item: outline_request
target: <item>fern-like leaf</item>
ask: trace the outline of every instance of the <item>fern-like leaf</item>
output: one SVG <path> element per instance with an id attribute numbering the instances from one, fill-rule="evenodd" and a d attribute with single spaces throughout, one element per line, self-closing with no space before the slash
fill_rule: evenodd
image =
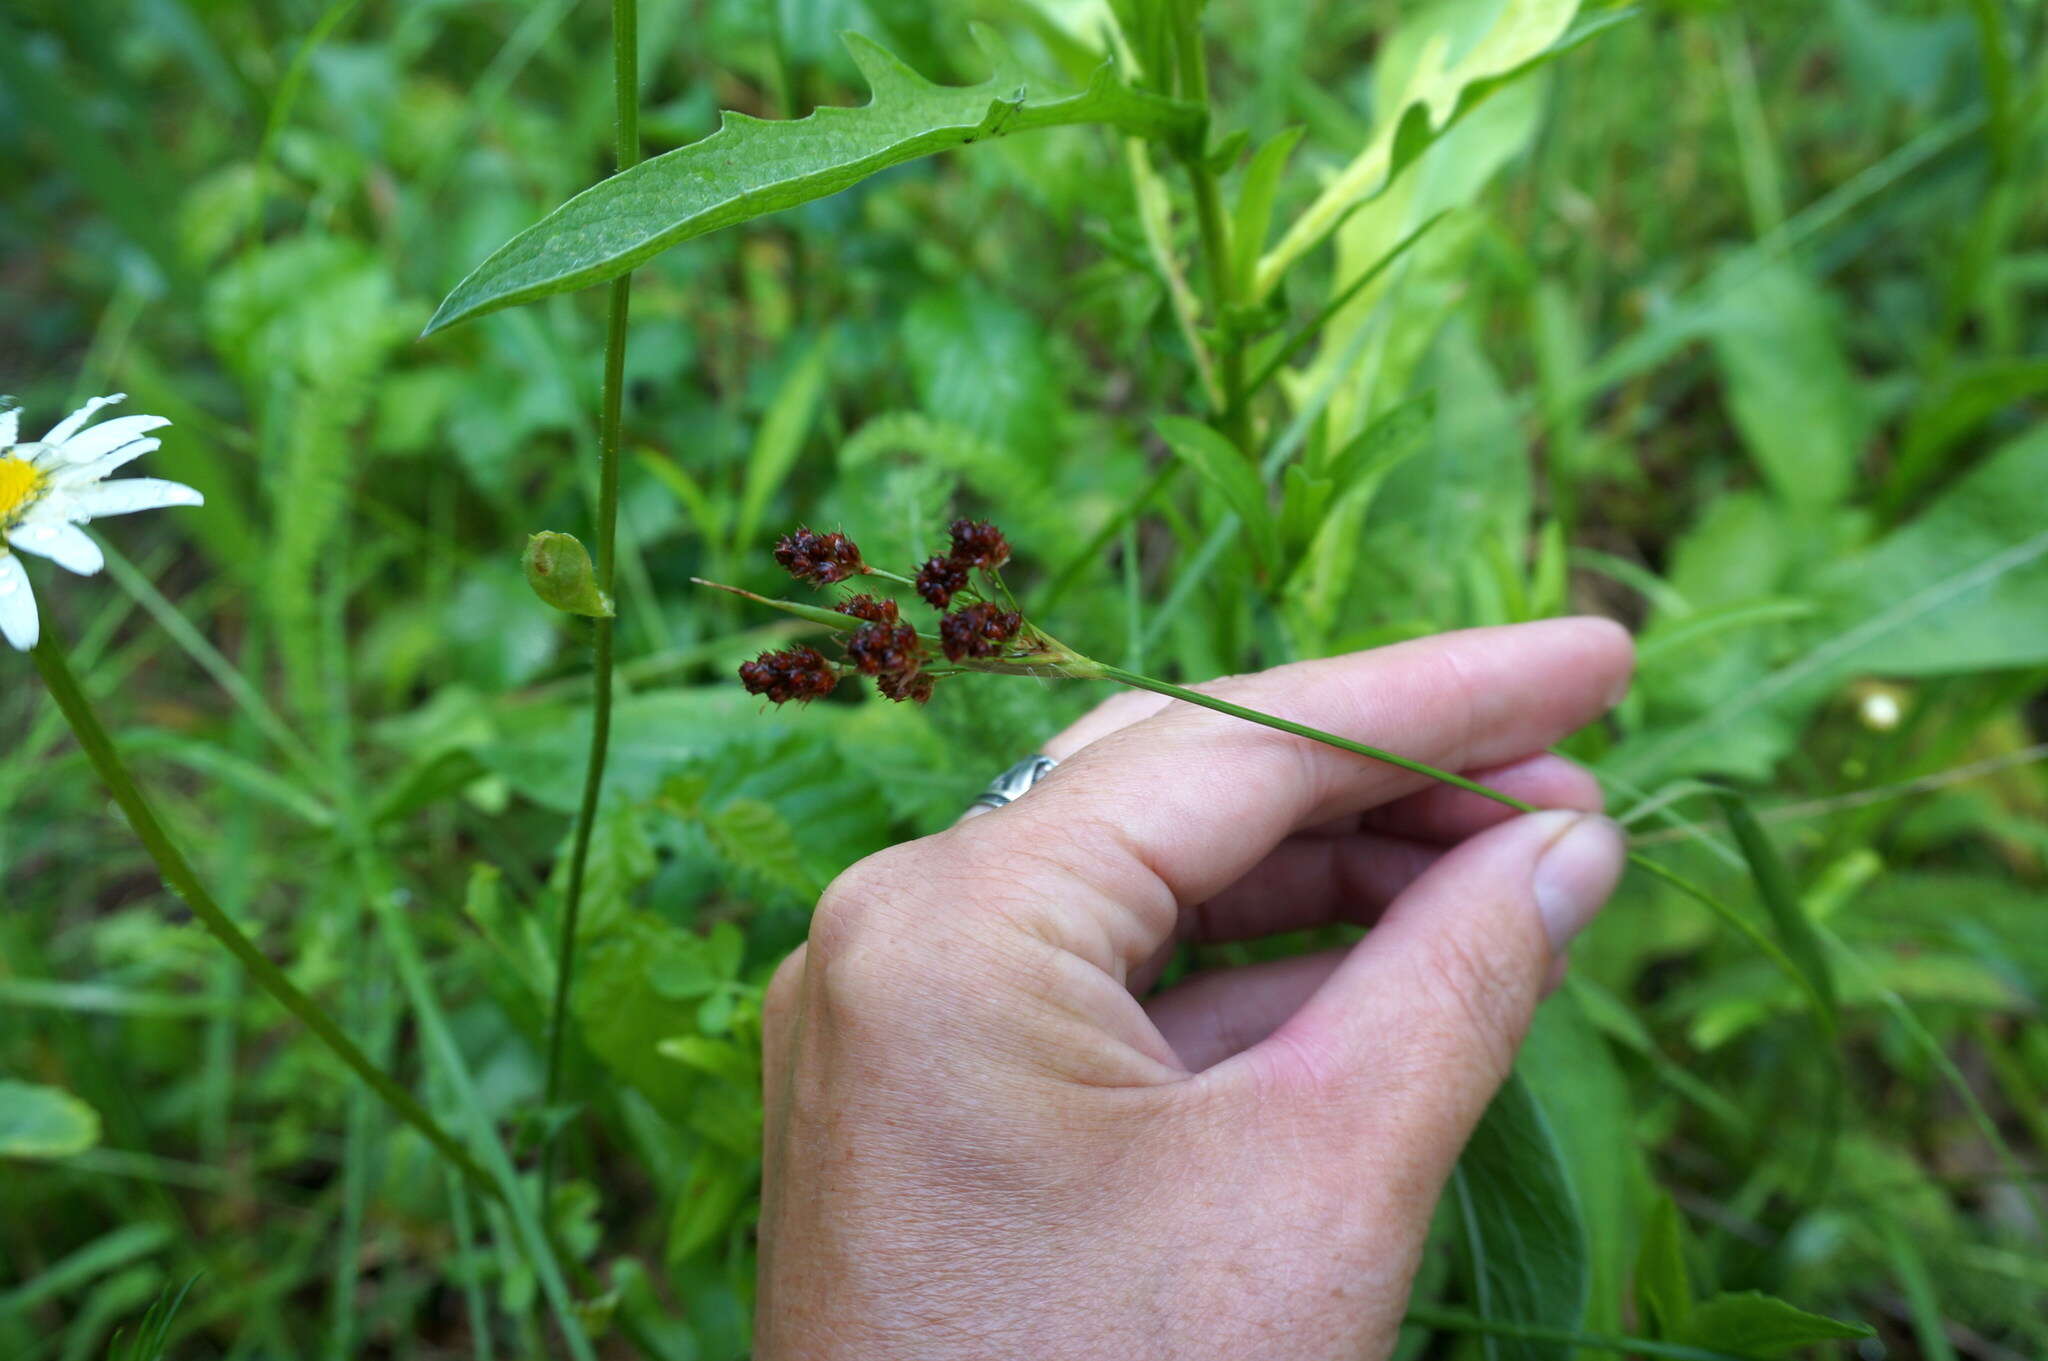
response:
<path id="1" fill-rule="evenodd" d="M 1207 117 L 1200 107 L 1127 87 L 1109 62 L 1097 70 L 1083 92 L 1057 91 L 1031 76 L 991 33 L 975 31 L 995 70 L 987 81 L 964 88 L 931 83 L 877 44 L 854 33 L 844 38 L 873 95 L 865 107 L 821 107 L 802 120 L 766 121 L 728 111 L 717 133 L 617 174 L 585 191 L 493 253 L 442 302 L 425 335 L 478 315 L 612 279 L 680 242 L 835 193 L 896 164 L 978 141 L 1048 126 L 1101 123 L 1133 135 L 1166 138 L 1198 137 Z"/>

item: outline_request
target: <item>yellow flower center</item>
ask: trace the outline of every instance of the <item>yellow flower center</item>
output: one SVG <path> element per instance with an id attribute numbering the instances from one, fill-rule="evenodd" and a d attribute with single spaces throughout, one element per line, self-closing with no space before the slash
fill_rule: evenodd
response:
<path id="1" fill-rule="evenodd" d="M 37 499 L 45 481 L 44 474 L 31 463 L 14 457 L 0 456 L 0 528 L 14 523 L 23 511 Z"/>

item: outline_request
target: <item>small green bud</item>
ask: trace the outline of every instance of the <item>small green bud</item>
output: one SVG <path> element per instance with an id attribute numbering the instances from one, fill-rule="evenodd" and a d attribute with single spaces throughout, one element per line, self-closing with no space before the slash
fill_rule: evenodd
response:
<path id="1" fill-rule="evenodd" d="M 597 586 L 592 562 L 582 543 L 571 534 L 545 531 L 531 535 L 522 560 L 529 585 L 543 602 L 563 612 L 594 618 L 609 618 L 615 614 L 610 597 Z"/>

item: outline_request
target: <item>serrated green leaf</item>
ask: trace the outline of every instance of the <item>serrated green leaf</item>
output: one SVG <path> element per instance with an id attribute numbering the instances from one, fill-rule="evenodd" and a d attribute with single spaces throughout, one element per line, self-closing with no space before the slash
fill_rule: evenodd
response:
<path id="1" fill-rule="evenodd" d="M 1269 504 L 1266 489 L 1253 462 L 1214 429 L 1190 418 L 1170 416 L 1157 419 L 1155 427 L 1171 448 L 1221 494 L 1232 512 L 1242 521 L 1256 557 L 1262 564 L 1273 565 L 1280 557 L 1278 526 Z"/>
<path id="2" fill-rule="evenodd" d="M 803 901 L 815 898 L 822 888 L 804 868 L 794 829 L 770 803 L 750 798 L 735 798 L 704 818 L 706 832 L 721 855 L 736 867 Z"/>
<path id="3" fill-rule="evenodd" d="M 73 1095 L 56 1087 L 0 1080 L 0 1157 L 37 1158 L 62 1158 L 86 1151 L 99 1142 L 101 1126 L 97 1111 Z"/>
<path id="4" fill-rule="evenodd" d="M 976 30 L 995 72 L 974 87 L 945 87 L 930 82 L 874 42 L 857 34 L 846 34 L 847 47 L 873 93 L 865 107 L 822 107 L 803 119 L 775 123 L 727 112 L 717 133 L 617 174 L 578 195 L 494 252 L 442 302 L 424 335 L 475 316 L 615 278 L 680 242 L 838 192 L 882 170 L 925 155 L 1012 133 L 1059 125 L 1106 124 L 1134 136 L 1185 139 L 1206 125 L 1206 112 L 1194 105 L 1131 89 L 1106 62 L 1081 92 L 1059 91 L 1027 72 L 990 34 Z"/>
<path id="5" fill-rule="evenodd" d="M 1757 1357 L 1776 1358 L 1824 1341 L 1858 1339 L 1874 1336 L 1873 1330 L 1863 1325 L 1846 1323 L 1804 1311 L 1782 1300 L 1756 1292 L 1719 1295 L 1697 1306 L 1674 1341 Z"/>

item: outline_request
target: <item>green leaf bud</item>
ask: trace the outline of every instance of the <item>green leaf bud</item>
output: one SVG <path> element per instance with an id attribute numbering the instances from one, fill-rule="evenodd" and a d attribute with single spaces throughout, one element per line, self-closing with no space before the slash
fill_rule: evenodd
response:
<path id="1" fill-rule="evenodd" d="M 598 587 L 591 558 L 577 537 L 564 533 L 545 531 L 531 535 L 522 560 L 529 585 L 543 602 L 563 612 L 594 618 L 609 618 L 615 614 L 611 598 Z"/>

